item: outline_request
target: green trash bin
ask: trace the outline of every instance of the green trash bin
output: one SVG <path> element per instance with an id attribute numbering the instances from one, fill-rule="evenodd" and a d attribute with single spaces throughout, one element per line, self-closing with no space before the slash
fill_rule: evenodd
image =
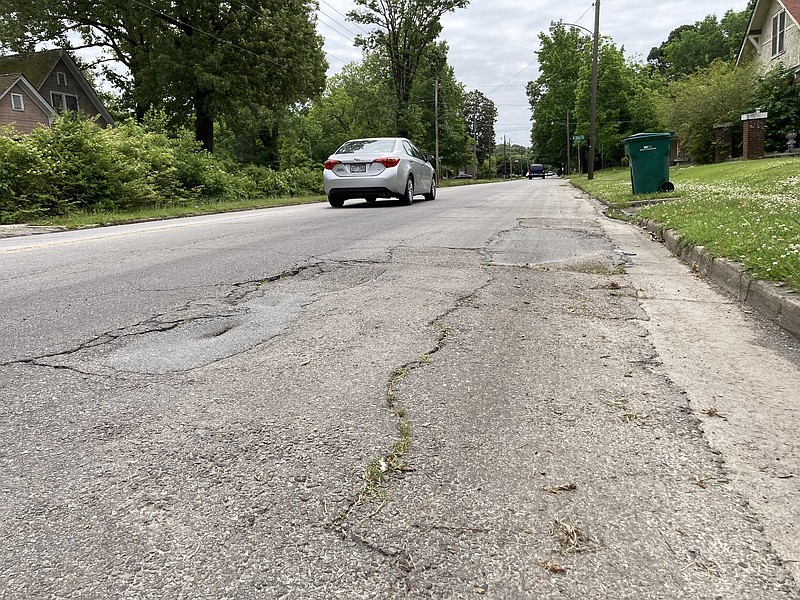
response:
<path id="1" fill-rule="evenodd" d="M 669 180 L 670 141 L 674 134 L 667 131 L 667 133 L 638 133 L 623 140 L 626 155 L 629 160 L 633 194 L 642 194 L 669 191 L 674 191 L 674 186 Z"/>

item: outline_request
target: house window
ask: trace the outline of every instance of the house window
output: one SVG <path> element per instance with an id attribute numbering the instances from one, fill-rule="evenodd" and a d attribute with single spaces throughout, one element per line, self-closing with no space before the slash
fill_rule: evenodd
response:
<path id="1" fill-rule="evenodd" d="M 22 94 L 11 93 L 12 109 L 16 111 L 24 111 L 24 98 Z"/>
<path id="2" fill-rule="evenodd" d="M 67 81 L 66 74 L 63 72 L 57 72 L 57 82 L 59 86 L 67 86 Z"/>
<path id="3" fill-rule="evenodd" d="M 59 111 L 69 110 L 70 111 L 78 111 L 78 98 L 74 95 L 55 92 L 51 92 L 51 103 L 54 108 Z"/>
<path id="4" fill-rule="evenodd" d="M 773 57 L 784 52 L 784 42 L 786 22 L 786 11 L 782 10 L 773 17 L 772 24 L 772 55 Z"/>

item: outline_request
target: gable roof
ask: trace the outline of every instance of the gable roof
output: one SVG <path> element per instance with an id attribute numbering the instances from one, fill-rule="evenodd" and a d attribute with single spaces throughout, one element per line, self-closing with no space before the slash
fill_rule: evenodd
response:
<path id="1" fill-rule="evenodd" d="M 769 15 L 767 12 L 772 0 L 757 0 L 750 17 L 742 44 L 737 59 L 737 64 L 740 62 L 744 54 L 748 41 L 755 43 L 753 39 L 760 35 Z M 783 6 L 789 16 L 800 29 L 800 0 L 778 0 L 779 4 Z"/>
<path id="2" fill-rule="evenodd" d="M 113 124 L 114 120 L 92 87 L 78 68 L 71 56 L 63 49 L 52 49 L 35 52 L 14 55 L 0 56 L 0 74 L 22 74 L 35 89 L 39 90 L 55 67 L 62 59 L 68 70 L 94 105 L 97 110 L 108 124 Z"/>
<path id="3" fill-rule="evenodd" d="M 789 14 L 793 17 L 796 22 L 800 23 L 800 0 L 783 0 L 782 3 L 786 9 Z"/>
<path id="4" fill-rule="evenodd" d="M 39 93 L 23 74 L 19 73 L 14 73 L 10 74 L 0 74 L 0 99 L 4 98 L 10 91 L 13 88 L 18 85 L 24 90 L 29 98 L 49 117 L 53 117 L 57 114 L 54 109 Z"/>
<path id="5" fill-rule="evenodd" d="M 54 49 L 37 52 L 5 56 L 0 56 L 0 73 L 20 73 L 24 74 L 30 83 L 38 89 L 43 83 L 52 70 L 55 65 L 65 52 L 61 49 Z"/>

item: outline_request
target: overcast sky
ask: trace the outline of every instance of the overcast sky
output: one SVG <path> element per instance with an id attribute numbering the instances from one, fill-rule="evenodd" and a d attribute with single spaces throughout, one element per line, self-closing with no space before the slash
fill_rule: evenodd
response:
<path id="1" fill-rule="evenodd" d="M 496 129 L 498 143 L 506 135 L 514 144 L 530 145 L 530 113 L 525 92 L 526 83 L 539 77 L 536 53 L 539 47 L 538 34 L 547 31 L 551 20 L 561 20 L 593 29 L 594 19 L 593 3 L 589 0 L 527 0 L 471 0 L 469 7 L 445 16 L 442 37 L 449 45 L 449 64 L 454 67 L 456 78 L 469 90 L 478 89 L 495 102 L 499 113 Z M 644 61 L 651 48 L 660 45 L 678 25 L 694 23 L 713 13 L 719 18 L 729 10 L 741 11 L 746 8 L 747 0 L 601 0 L 600 17 L 600 33 L 611 37 L 617 45 L 624 47 L 626 55 Z M 353 47 L 352 41 L 356 34 L 363 33 L 359 26 L 342 17 L 355 6 L 352 0 L 319 0 L 319 32 L 324 37 L 330 74 L 337 73 L 346 62 L 361 60 L 360 50 Z"/>

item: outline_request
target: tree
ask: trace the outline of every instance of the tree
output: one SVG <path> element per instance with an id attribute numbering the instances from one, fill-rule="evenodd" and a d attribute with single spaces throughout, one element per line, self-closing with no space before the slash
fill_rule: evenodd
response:
<path id="1" fill-rule="evenodd" d="M 681 80 L 670 82 L 658 100 L 659 110 L 662 120 L 668 128 L 677 132 L 682 148 L 697 162 L 712 162 L 714 153 L 713 126 L 718 123 L 730 121 L 738 122 L 742 113 L 752 104 L 754 81 L 752 65 L 740 67 L 736 67 L 731 63 L 717 60 L 708 67 L 699 70 L 693 75 Z"/>
<path id="2" fill-rule="evenodd" d="M 148 4 L 118 0 L 67 0 L 56 3 L 49 0 L 32 0 L 23 4 L 13 0 L 0 0 L 0 36 L 12 50 L 29 50 L 41 43 L 56 43 L 59 47 L 72 48 L 69 33 L 79 33 L 85 47 L 104 47 L 109 54 L 106 58 L 127 66 L 128 76 L 114 75 L 111 80 L 122 88 L 129 87 L 140 117 L 151 107 L 164 108 L 176 122 L 194 118 L 196 139 L 212 151 L 214 120 L 236 115 L 242 106 L 251 105 L 273 109 L 306 99 L 321 91 L 326 67 L 320 38 L 315 31 L 314 3 L 310 0 L 253 0 L 232 3 L 219 0 L 149 0 Z"/>
<path id="3" fill-rule="evenodd" d="M 623 51 L 605 37 L 601 41 L 598 57 L 598 79 L 596 141 L 597 156 L 602 163 L 617 163 L 624 154 L 622 140 L 631 134 L 658 129 L 658 121 L 654 89 L 658 84 L 641 65 L 626 62 Z M 591 80 L 591 64 L 584 64 L 581 70 L 574 112 L 577 133 L 583 135 L 588 141 L 589 131 L 589 115 Z"/>
<path id="4" fill-rule="evenodd" d="M 410 125 L 406 119 L 414 80 L 426 51 L 442 32 L 441 17 L 445 14 L 467 6 L 470 0 L 354 0 L 357 8 L 349 12 L 348 17 L 356 23 L 376 26 L 375 30 L 366 35 L 356 38 L 356 43 L 368 51 L 377 51 L 388 60 L 394 86 L 395 108 L 395 121 L 398 135 L 409 135 Z"/>
<path id="5" fill-rule="evenodd" d="M 433 43 L 423 56 L 411 93 L 409 103 L 410 114 L 413 109 L 413 119 L 407 119 L 413 126 L 409 133 L 412 138 L 426 154 L 434 154 L 436 149 L 435 138 L 436 112 L 436 86 L 438 81 L 439 152 L 444 164 L 456 168 L 462 166 L 470 157 L 468 150 L 469 139 L 462 109 L 465 93 L 461 84 L 456 80 L 454 70 L 447 62 L 448 45 L 444 42 Z"/>
<path id="6" fill-rule="evenodd" d="M 464 106 L 464 115 L 469 135 L 474 139 L 476 159 L 481 162 L 487 158 L 494 150 L 496 143 L 495 125 L 497 118 L 497 110 L 493 101 L 477 90 L 473 90 L 466 95 Z"/>
<path id="7" fill-rule="evenodd" d="M 577 87 L 582 67 L 590 62 L 591 50 L 591 38 L 574 28 L 566 28 L 559 23 L 550 34 L 540 33 L 539 38 L 541 46 L 537 53 L 540 71 L 540 76 L 534 81 L 527 83 L 527 93 L 533 116 L 532 140 L 534 156 L 537 162 L 567 167 L 567 146 L 565 141 L 574 130 L 574 111 L 577 94 Z M 571 121 L 568 130 L 566 121 Z"/>
<path id="8" fill-rule="evenodd" d="M 670 80 L 690 75 L 699 69 L 707 67 L 716 59 L 733 60 L 740 48 L 750 15 L 750 8 L 737 12 L 729 9 L 718 22 L 716 15 L 710 15 L 692 25 L 682 25 L 671 32 L 665 42 L 650 51 L 647 60 L 663 75 Z"/>
<path id="9" fill-rule="evenodd" d="M 330 78 L 323 94 L 314 100 L 297 125 L 309 142 L 313 160 L 321 163 L 342 143 L 349 139 L 371 136 L 396 136 L 394 121 L 394 107 L 391 80 L 386 64 L 378 56 L 366 53 L 361 64 L 352 63 L 345 65 L 341 72 Z"/>

